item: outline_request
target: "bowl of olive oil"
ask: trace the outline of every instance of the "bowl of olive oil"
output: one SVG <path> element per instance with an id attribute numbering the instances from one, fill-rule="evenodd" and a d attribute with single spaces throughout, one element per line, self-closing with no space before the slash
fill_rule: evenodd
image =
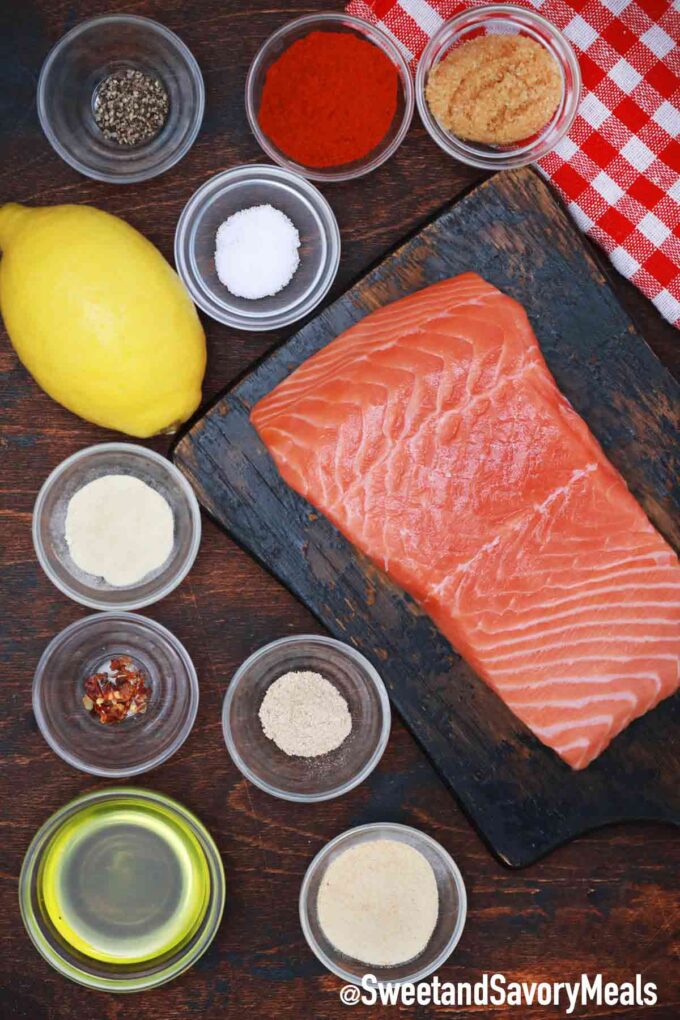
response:
<path id="1" fill-rule="evenodd" d="M 26 854 L 19 882 L 20 906 L 25 927 L 36 948 L 56 970 L 78 983 L 97 989 L 118 992 L 145 990 L 165 983 L 192 966 L 212 941 L 220 922 L 225 900 L 225 878 L 219 851 L 202 823 L 182 805 L 163 795 L 139 788 L 111 788 L 80 796 L 52 815 L 35 835 Z"/>

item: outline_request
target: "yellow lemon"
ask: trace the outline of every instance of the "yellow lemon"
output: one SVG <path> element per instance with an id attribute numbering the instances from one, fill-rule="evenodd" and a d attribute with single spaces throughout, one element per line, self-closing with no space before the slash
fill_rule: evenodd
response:
<path id="1" fill-rule="evenodd" d="M 206 359 L 205 337 L 197 312 L 177 275 L 150 241 L 121 219 L 92 207 L 71 205 L 31 208 L 11 203 L 0 207 L 0 308 L 9 336 L 23 364 L 49 396 L 86 420 L 142 438 L 173 429 L 192 414 L 199 404 Z"/>

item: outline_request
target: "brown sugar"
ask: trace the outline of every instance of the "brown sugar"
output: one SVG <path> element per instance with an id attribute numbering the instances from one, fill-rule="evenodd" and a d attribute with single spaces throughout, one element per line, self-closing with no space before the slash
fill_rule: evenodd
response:
<path id="1" fill-rule="evenodd" d="M 466 140 L 497 145 L 512 144 L 534 135 L 551 119 L 560 101 L 563 89 L 561 72 L 556 60 L 545 47 L 531 38 L 519 35 L 490 34 L 474 38 L 454 48 L 429 74 L 426 90 L 426 98 L 432 114 L 444 129 Z"/>

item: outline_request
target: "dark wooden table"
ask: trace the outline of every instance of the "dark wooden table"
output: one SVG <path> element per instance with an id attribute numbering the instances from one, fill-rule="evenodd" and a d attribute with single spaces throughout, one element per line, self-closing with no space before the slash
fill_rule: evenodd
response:
<path id="1" fill-rule="evenodd" d="M 660 1003 L 648 1013 L 661 1020 L 679 1016 L 680 841 L 676 831 L 656 825 L 620 825 L 583 838 L 524 872 L 510 872 L 493 859 L 398 718 L 383 762 L 368 782 L 341 800 L 318 806 L 294 806 L 270 798 L 246 782 L 230 762 L 223 744 L 219 718 L 222 695 L 235 668 L 254 649 L 277 636 L 319 630 L 314 618 L 207 519 L 197 565 L 180 589 L 147 612 L 177 633 L 194 658 L 200 679 L 201 703 L 194 732 L 173 760 L 142 779 L 146 785 L 179 797 L 205 821 L 221 848 L 228 880 L 228 903 L 216 942 L 192 971 L 165 987 L 140 996 L 118 997 L 85 991 L 55 974 L 34 951 L 22 928 L 17 901 L 17 880 L 23 854 L 36 828 L 67 799 L 102 784 L 68 767 L 51 752 L 39 734 L 31 710 L 31 677 L 40 652 L 55 633 L 87 612 L 52 588 L 34 558 L 30 530 L 32 504 L 42 480 L 64 457 L 88 445 L 115 437 L 72 416 L 45 396 L 27 376 L 3 334 L 1 346 L 3 425 L 2 437 L 3 667 L 0 725 L 2 768 L 0 1015 L 25 1020 L 113 1020 L 235 1017 L 248 1010 L 253 1017 L 328 1018 L 346 1015 L 338 997 L 341 982 L 325 972 L 307 948 L 298 925 L 297 895 L 307 863 L 326 841 L 348 827 L 374 820 L 395 820 L 420 827 L 442 842 L 458 861 L 467 882 L 470 903 L 467 926 L 458 950 L 440 973 L 441 980 L 474 981 L 485 972 L 501 972 L 516 980 L 574 980 L 584 973 L 622 982 L 638 972 L 658 984 Z M 88 202 L 129 219 L 171 257 L 175 223 L 188 196 L 217 170 L 263 158 L 247 127 L 242 98 L 247 65 L 263 39 L 291 16 L 331 6 L 324 0 L 297 5 L 221 0 L 113 3 L 97 0 L 4 0 L 0 10 L 0 199 L 39 204 Z M 162 178 L 134 187 L 112 187 L 81 178 L 54 154 L 39 130 L 34 91 L 41 63 L 50 46 L 80 19 L 116 8 L 156 17 L 182 36 L 202 66 L 207 90 L 207 112 L 199 140 L 181 164 Z M 343 259 L 332 296 L 337 296 L 367 267 L 478 179 L 478 174 L 453 164 L 432 144 L 416 120 L 404 146 L 389 163 L 364 181 L 324 188 L 337 214 L 343 238 Z M 206 320 L 210 358 L 203 396 L 210 399 L 284 336 L 238 334 Z M 680 377 L 680 337 L 632 287 L 615 278 L 615 287 L 636 324 L 668 367 Z M 646 1010 L 587 1007 L 579 1016 L 641 1018 Z M 552 1009 L 493 1011 L 493 1017 L 540 1018 L 559 1015 Z M 395 1008 L 356 1008 L 366 1016 L 395 1016 Z M 427 1017 L 451 1011 L 415 1009 L 400 1012 Z M 456 1012 L 464 1018 L 483 1015 L 479 1008 Z M 148 444 L 164 453 L 170 444 L 162 439 Z"/>

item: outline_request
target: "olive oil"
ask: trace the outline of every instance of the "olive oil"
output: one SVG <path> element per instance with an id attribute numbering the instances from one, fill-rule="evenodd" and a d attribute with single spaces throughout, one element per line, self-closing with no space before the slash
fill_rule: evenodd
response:
<path id="1" fill-rule="evenodd" d="M 137 801 L 129 797 L 86 805 L 66 820 L 49 841 L 38 876 L 39 893 L 46 913 L 56 932 L 71 948 L 95 960 L 113 964 L 135 964 L 156 959 L 186 944 L 200 927 L 210 900 L 210 869 L 200 842 L 183 819 L 160 804 L 141 799 Z"/>

